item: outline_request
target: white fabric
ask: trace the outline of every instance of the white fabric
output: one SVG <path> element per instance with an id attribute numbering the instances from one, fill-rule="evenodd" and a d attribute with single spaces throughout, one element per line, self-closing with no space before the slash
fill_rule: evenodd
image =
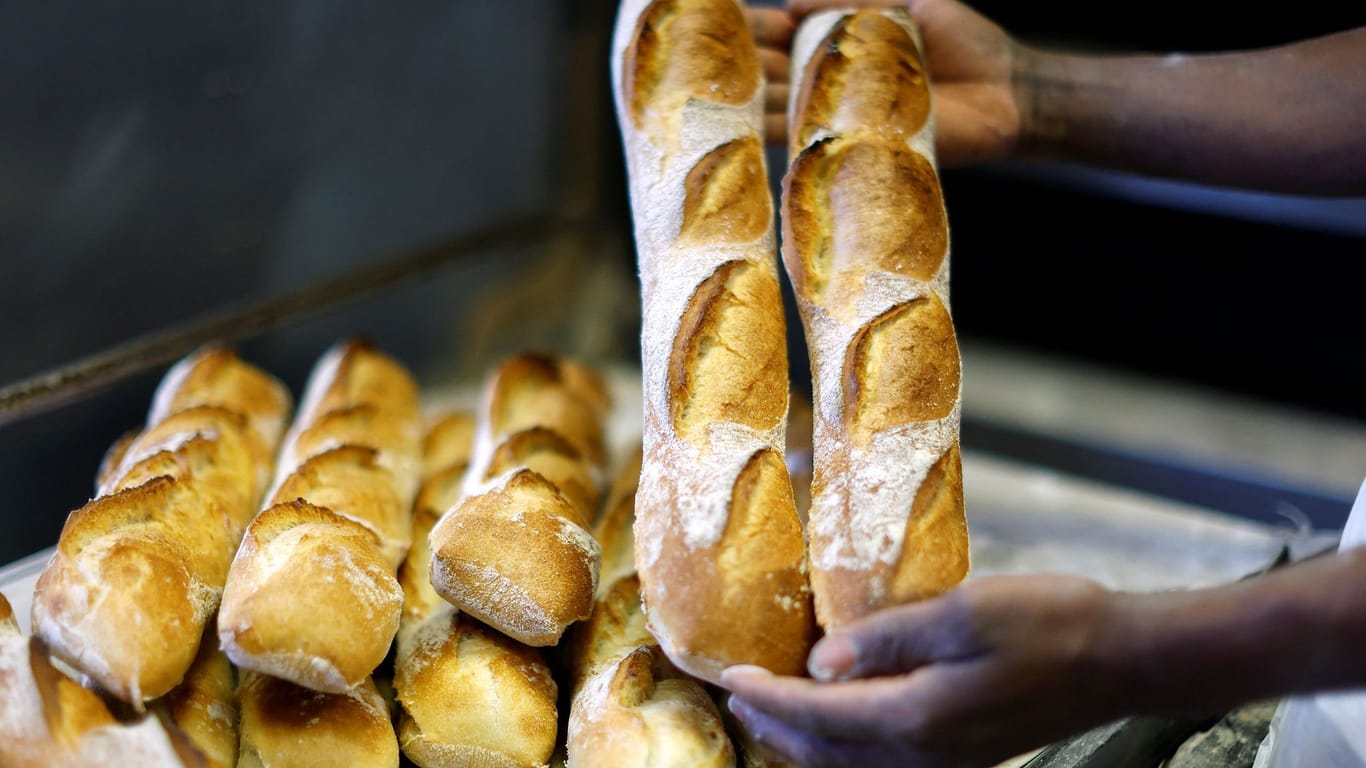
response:
<path id="1" fill-rule="evenodd" d="M 1366 691 L 1352 691 L 1287 699 L 1279 706 L 1271 724 L 1271 729 L 1260 748 L 1253 768 L 1360 768 L 1366 765 Z M 1345 526 L 1339 552 L 1366 545 L 1366 483 L 1364 481 Z"/>

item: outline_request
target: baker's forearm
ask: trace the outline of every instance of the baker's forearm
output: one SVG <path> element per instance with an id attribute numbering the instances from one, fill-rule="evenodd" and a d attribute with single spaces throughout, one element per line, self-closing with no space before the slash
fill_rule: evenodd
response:
<path id="1" fill-rule="evenodd" d="M 1247 701 L 1317 690 L 1366 687 L 1366 548 L 1297 565 L 1241 583 L 1220 588 L 1129 599 L 1114 635 L 1121 650 L 1111 662 L 1126 667 L 1138 708 L 1151 711 L 1213 710 Z"/>
<path id="2" fill-rule="evenodd" d="M 1020 155 L 1074 161 L 1199 182 L 1313 194 L 1366 194 L 1366 27 L 1278 48 L 1228 54 L 1100 57 L 1023 49 L 1017 60 L 1015 89 L 1022 115 Z"/>

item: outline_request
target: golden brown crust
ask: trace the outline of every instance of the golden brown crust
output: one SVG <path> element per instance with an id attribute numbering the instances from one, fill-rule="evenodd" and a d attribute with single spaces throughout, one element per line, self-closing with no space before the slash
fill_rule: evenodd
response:
<path id="1" fill-rule="evenodd" d="M 803 540 L 788 486 L 779 460 L 780 481 L 759 483 L 771 523 L 763 534 L 783 561 L 784 572 L 765 571 L 772 561 L 735 566 L 728 537 L 748 535 L 749 502 L 735 502 L 755 483 L 741 472 L 756 454 L 780 453 L 789 386 L 783 300 L 773 258 L 772 206 L 762 148 L 762 72 L 756 46 L 746 31 L 742 5 L 732 0 L 624 2 L 612 44 L 618 115 L 628 159 L 643 303 L 644 450 L 631 540 L 619 536 L 611 546 L 610 560 L 631 552 L 637 562 L 652 631 L 673 663 L 690 674 L 717 681 L 722 667 L 746 662 L 790 672 L 810 641 L 810 603 L 805 597 Z"/>
<path id="2" fill-rule="evenodd" d="M 639 444 L 619 471 L 609 492 L 604 511 L 592 530 L 593 536 L 598 542 L 602 552 L 599 579 L 600 590 L 610 586 L 619 578 L 632 574 L 636 571 L 633 538 L 635 514 L 636 492 L 639 485 L 643 455 L 643 447 Z"/>
<path id="3" fill-rule="evenodd" d="M 228 578 L 219 615 L 219 636 L 223 649 L 237 666 L 290 680 L 315 690 L 338 693 L 360 684 L 384 660 L 397 629 L 402 597 L 391 563 L 382 554 L 373 531 L 348 518 L 301 500 L 278 504 L 262 512 L 249 527 Z M 300 585 L 308 585 L 307 599 L 300 599 Z"/>
<path id="4" fill-rule="evenodd" d="M 399 740 L 404 753 L 417 764 L 430 768 L 466 766 L 521 766 L 545 764 L 554 748 L 557 732 L 556 687 L 539 652 L 498 633 L 455 611 L 433 591 L 429 578 L 431 558 L 427 535 L 439 516 L 459 500 L 461 478 L 470 459 L 472 431 L 461 426 L 469 421 L 446 419 L 434 425 L 426 438 L 428 476 L 415 505 L 415 541 L 400 575 L 407 596 L 397 648 L 394 684 L 396 699 L 403 707 L 399 722 Z M 557 446 L 578 454 L 561 439 Z"/>
<path id="5" fill-rule="evenodd" d="M 670 628 L 666 649 L 684 667 L 707 680 L 718 679 L 724 666 L 745 663 L 761 665 L 777 674 L 800 675 L 805 667 L 805 654 L 816 637 L 805 571 L 803 540 L 795 512 L 791 486 L 782 457 L 768 448 L 753 454 L 735 481 L 726 529 L 718 544 L 692 553 L 678 549 L 664 549 L 656 566 L 640 573 L 651 629 L 659 623 Z M 751 635 L 734 631 L 735 616 L 742 616 L 753 626 L 780 629 Z"/>
<path id="6" fill-rule="evenodd" d="M 897 425 L 949 417 L 958 401 L 961 376 L 961 360 L 951 316 L 937 296 L 930 292 L 925 298 L 893 307 L 861 329 L 850 344 L 845 365 L 846 431 L 857 440 L 867 441 L 873 434 Z"/>
<path id="7" fill-rule="evenodd" d="M 926 159 L 904 145 L 881 140 L 850 140 L 835 138 L 819 142 L 801 151 L 784 180 L 785 198 L 784 240 L 792 245 L 785 249 L 787 267 L 798 295 L 836 309 L 855 300 L 867 274 L 875 270 L 927 281 L 935 277 L 948 251 L 947 219 L 935 169 Z"/>
<path id="8" fill-rule="evenodd" d="M 431 583 L 439 594 L 462 610 L 531 646 L 555 645 L 567 625 L 590 616 L 596 582 L 599 553 L 596 542 L 572 520 L 577 513 L 553 485 L 536 473 L 525 469 L 512 474 L 502 485 L 468 498 L 439 521 L 429 537 L 433 548 Z"/>
<path id="9" fill-rule="evenodd" d="M 496 448 L 485 475 L 485 480 L 491 480 L 506 472 L 524 467 L 537 473 L 551 483 L 574 509 L 573 522 L 586 529 L 597 512 L 599 501 L 598 482 L 592 469 L 570 443 L 556 433 L 544 428 L 534 428 L 513 434 Z"/>
<path id="10" fill-rule="evenodd" d="M 605 460 L 602 424 L 610 402 L 602 380 L 587 367 L 559 357 L 547 355 L 523 354 L 511 357 L 500 364 L 490 377 L 487 420 L 490 442 L 496 446 L 515 433 L 539 427 L 552 431 L 571 443 L 577 451 L 595 466 L 601 466 Z"/>
<path id="11" fill-rule="evenodd" d="M 243 674 L 239 690 L 242 723 L 241 768 L 288 766 L 292 768 L 319 768 L 336 765 L 384 768 L 395 768 L 399 763 L 398 744 L 385 702 L 370 678 L 366 677 L 354 690 L 335 694 L 320 693 L 263 675 L 248 672 Z"/>
<path id="12" fill-rule="evenodd" d="M 428 480 L 435 474 L 446 470 L 451 466 L 468 464 L 474 439 L 475 421 L 472 413 L 458 411 L 445 414 L 439 418 L 429 427 L 423 442 L 423 470 L 422 475 L 424 482 Z"/>
<path id="13" fill-rule="evenodd" d="M 405 622 L 421 620 L 432 613 L 435 608 L 446 603 L 432 588 L 429 575 L 431 556 L 429 541 L 430 532 L 442 515 L 459 500 L 461 486 L 466 467 L 463 463 L 456 463 L 428 477 L 420 491 L 414 506 L 413 525 L 413 543 L 399 571 L 398 579 L 404 593 L 403 618 Z"/>
<path id="14" fill-rule="evenodd" d="M 603 422 L 609 402 L 605 386 L 592 370 L 573 361 L 549 355 L 520 354 L 506 359 L 491 373 L 485 385 L 484 406 L 477 427 L 477 447 L 465 484 L 465 498 L 448 510 L 428 535 L 432 549 L 430 577 L 433 588 L 447 601 L 506 634 L 534 647 L 555 644 L 569 623 L 588 617 L 598 574 L 599 548 L 586 529 L 596 514 L 599 496 L 599 474 L 604 459 Z"/>
<path id="15" fill-rule="evenodd" d="M 196 559 L 187 540 L 212 548 L 217 540 L 212 534 L 188 540 L 178 532 L 192 525 L 204 525 L 196 513 L 205 506 L 191 488 L 170 478 L 158 478 L 142 485 L 93 500 L 69 516 L 55 555 L 39 578 L 34 594 L 34 632 L 46 640 L 54 653 L 119 698 L 136 703 L 165 694 L 179 682 L 195 655 L 203 628 L 217 594 L 207 580 L 219 569 L 204 552 Z M 118 627 L 135 627 L 136 631 L 112 631 Z"/>
<path id="16" fill-rule="evenodd" d="M 209 768 L 232 768 L 236 766 L 239 739 L 237 706 L 235 696 L 234 673 L 228 658 L 217 647 L 216 629 L 211 624 L 199 649 L 198 654 L 181 684 L 153 704 L 153 708 L 178 727 L 204 757 Z"/>
<path id="17" fill-rule="evenodd" d="M 792 162 L 783 184 L 784 258 L 807 327 L 816 386 L 814 471 L 809 533 L 816 618 L 829 630 L 877 609 L 937 594 L 961 580 L 969 564 L 957 444 L 961 395 L 961 360 L 947 298 L 948 225 L 939 180 L 931 156 L 933 142 L 929 86 L 908 15 L 901 9 L 868 9 L 847 13 L 823 33 L 815 26 L 800 29 L 794 50 L 813 51 L 807 62 L 793 61 L 803 75 L 793 103 Z M 828 16 L 810 23 L 831 24 Z"/>
<path id="18" fill-rule="evenodd" d="M 403 365 L 367 342 L 353 340 L 334 347 L 323 360 L 336 355 L 336 368 L 308 414 L 300 413 L 300 418 L 311 426 L 321 415 L 363 404 L 373 405 L 390 418 L 416 423 L 419 417 L 419 391 L 417 383 Z"/>
<path id="19" fill-rule="evenodd" d="M 931 469 L 921 486 L 907 523 L 904 546 L 892 577 L 892 600 L 897 603 L 919 600 L 937 595 L 957 584 L 966 576 L 969 564 L 968 537 L 964 507 L 960 451 L 956 442 Z"/>
<path id="20" fill-rule="evenodd" d="M 12 606 L 2 592 L 0 594 L 0 635 L 7 634 L 19 634 L 19 628 L 13 613 Z"/>
<path id="21" fill-rule="evenodd" d="M 746 137 L 725 144 L 711 151 L 693 166 L 686 177 L 683 219 L 679 239 L 685 242 L 705 243 L 723 239 L 739 242 L 754 241 L 764 234 L 772 227 L 772 205 L 760 142 L 757 137 Z"/>
<path id="22" fill-rule="evenodd" d="M 132 443 L 140 434 L 140 428 L 126 432 L 118 438 L 111 445 L 103 457 L 96 473 L 96 490 L 111 485 L 117 480 L 116 474 L 120 468 L 123 457 Z"/>
<path id="23" fill-rule="evenodd" d="M 552 755 L 558 734 L 557 687 L 540 653 L 455 612 L 433 618 L 441 627 L 425 627 L 409 661 L 398 668 L 394 684 L 404 711 L 400 717 L 399 736 L 404 753 L 417 763 L 429 768 L 465 766 L 544 766 Z"/>
<path id="24" fill-rule="evenodd" d="M 757 52 L 743 15 L 734 0 L 655 0 L 640 16 L 632 42 L 624 55 L 624 91 L 633 121 L 638 128 L 644 125 L 650 110 L 673 111 L 692 98 L 739 106 L 750 101 L 761 82 Z"/>
<path id="25" fill-rule="evenodd" d="M 812 585 L 816 595 L 818 615 L 827 626 L 841 626 L 862 617 L 871 611 L 934 597 L 955 586 L 965 578 L 969 567 L 968 534 L 963 501 L 960 452 L 956 443 L 936 463 L 921 486 L 906 524 L 903 546 L 895 564 L 878 563 L 870 572 L 845 568 L 836 568 L 812 571 Z"/>
<path id="26" fill-rule="evenodd" d="M 650 755 L 664 764 L 693 766 L 697 768 L 729 768 L 735 764 L 735 754 L 713 701 L 698 682 L 679 673 L 656 645 L 638 647 L 595 675 L 576 699 L 576 708 L 570 719 L 567 748 L 571 764 L 579 768 L 607 768 L 638 763 L 642 754 Z"/>
<path id="27" fill-rule="evenodd" d="M 133 465 L 158 452 L 170 450 L 192 436 L 200 436 L 212 441 L 224 443 L 222 451 L 243 454 L 244 465 L 230 467 L 237 474 L 232 484 L 238 487 L 245 506 L 249 508 L 255 504 L 264 490 L 264 482 L 269 473 L 274 446 L 264 444 L 250 428 L 250 423 L 245 415 L 217 406 L 202 405 L 190 407 L 171 414 L 157 424 L 148 426 L 124 451 L 118 469 L 110 475 L 111 485 L 128 486 L 121 479 Z M 109 492 L 106 485 L 101 492 Z"/>
<path id="28" fill-rule="evenodd" d="M 670 362 L 669 387 L 674 429 L 685 438 L 701 446 L 707 442 L 706 426 L 719 422 L 739 423 L 758 431 L 771 430 L 782 422 L 787 408 L 788 381 L 785 327 L 782 315 L 772 309 L 782 304 L 776 276 L 745 261 L 727 263 L 699 285 L 680 321 Z"/>
<path id="29" fill-rule="evenodd" d="M 590 618 L 574 626 L 565 642 L 565 658 L 570 677 L 571 689 L 578 690 L 586 678 L 609 664 L 616 662 L 626 653 L 642 645 L 656 645 L 655 639 L 647 628 L 640 595 L 640 581 L 636 575 L 631 574 L 619 578 L 600 592 Z"/>
<path id="30" fill-rule="evenodd" d="M 289 394 L 277 381 L 223 349 L 208 349 L 182 360 L 162 377 L 144 430 L 123 439 L 110 450 L 101 466 L 97 497 L 69 516 L 58 543 L 58 552 L 39 581 L 34 603 L 34 630 L 51 645 L 53 652 L 114 695 L 140 707 L 143 701 L 163 695 L 179 682 L 194 659 L 206 621 L 213 614 L 240 536 L 254 512 L 290 402 Z"/>
<path id="31" fill-rule="evenodd" d="M 797 126 L 791 135 L 794 154 L 809 144 L 821 128 L 841 133 L 852 130 L 864 130 L 906 141 L 922 128 L 930 115 L 930 99 L 923 64 L 916 45 L 904 28 L 876 10 L 869 9 L 852 14 L 839 21 L 817 48 L 806 68 L 801 92 L 797 95 L 795 115 Z"/>
<path id="32" fill-rule="evenodd" d="M 158 393 L 148 420 L 149 424 L 155 424 L 176 412 L 198 406 L 216 406 L 245 415 L 260 445 L 267 446 L 271 454 L 279 443 L 293 403 L 288 390 L 281 382 L 258 368 L 243 361 L 232 351 L 221 347 L 210 347 L 188 357 L 177 366 L 183 377 L 177 377 L 174 369 Z"/>
<path id="33" fill-rule="evenodd" d="M 412 518 L 397 491 L 392 474 L 378 463 L 378 452 L 371 448 L 346 444 L 312 457 L 302 464 L 281 483 L 268 503 L 273 506 L 296 500 L 302 500 L 348 518 L 369 528 L 378 536 L 386 556 L 396 569 L 406 553 L 412 537 Z"/>

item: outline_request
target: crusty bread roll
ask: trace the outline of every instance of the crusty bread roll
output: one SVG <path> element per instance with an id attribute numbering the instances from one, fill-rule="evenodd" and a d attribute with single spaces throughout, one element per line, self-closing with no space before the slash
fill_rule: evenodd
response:
<path id="1" fill-rule="evenodd" d="M 444 513 L 429 535 L 432 556 L 430 581 L 437 592 L 456 607 L 508 635 L 531 646 L 555 645 L 568 625 L 590 615 L 601 552 L 586 529 L 596 514 L 601 468 L 605 456 L 602 428 L 608 405 L 606 389 L 592 370 L 571 361 L 548 356 L 520 355 L 505 360 L 488 378 L 483 394 L 474 447 L 460 502 Z"/>
<path id="2" fill-rule="evenodd" d="M 790 114 L 793 159 L 783 185 L 784 261 L 796 293 L 812 360 L 814 400 L 814 472 L 808 530 L 817 619 L 826 628 L 837 627 L 879 608 L 932 596 L 958 583 L 968 571 L 968 545 L 959 456 L 960 358 L 948 302 L 949 246 L 947 219 L 934 160 L 930 94 L 914 28 L 903 9 L 819 12 L 803 22 L 794 44 Z"/>
<path id="3" fill-rule="evenodd" d="M 558 731 L 556 698 L 558 689 L 540 652 L 491 629 L 448 606 L 427 619 L 412 635 L 405 635 L 405 647 L 399 652 L 405 662 L 396 669 L 395 687 L 404 710 L 399 727 L 399 739 L 405 754 L 422 768 L 502 766 L 520 768 L 546 765 L 555 747 Z"/>
<path id="4" fill-rule="evenodd" d="M 229 563 L 264 487 L 278 434 L 291 402 L 287 391 L 278 381 L 220 349 L 201 352 L 172 368 L 159 385 L 147 426 L 134 437 L 122 439 L 106 456 L 97 497 L 68 516 L 54 554 L 37 585 L 33 606 L 33 627 L 58 656 L 112 694 L 140 708 L 144 701 L 163 695 L 180 682 L 195 657 L 207 621 L 217 609 Z"/>
<path id="5" fill-rule="evenodd" d="M 643 324 L 644 455 L 635 532 L 636 557 L 651 629 L 671 659 L 687 672 L 714 682 L 728 665 L 751 662 L 779 673 L 800 673 L 813 636 L 803 537 L 782 456 L 789 387 L 784 316 L 776 266 L 772 200 L 768 189 L 762 137 L 763 80 L 757 52 L 736 0 L 624 0 L 618 14 L 611 61 L 618 120 L 624 140 L 642 292 Z"/>
<path id="6" fill-rule="evenodd" d="M 323 693 L 300 687 L 286 681 L 247 671 L 242 674 L 238 690 L 241 717 L 240 768 L 329 768 L 334 765 L 361 768 L 396 768 L 399 764 L 399 751 L 387 704 L 371 679 L 367 677 L 353 689 L 342 693 Z"/>
<path id="7" fill-rule="evenodd" d="M 613 573 L 615 577 L 600 590 L 591 619 L 572 628 L 565 652 L 572 690 L 567 736 L 567 763 L 572 768 L 617 768 L 621 766 L 647 766 L 651 768 L 733 766 L 736 758 L 714 705 L 701 684 L 674 668 L 647 629 L 640 596 L 640 583 L 633 570 L 631 540 L 633 502 L 640 472 L 638 459 L 625 465 L 614 483 L 607 507 L 594 532 L 604 540 L 604 573 Z"/>
<path id="8" fill-rule="evenodd" d="M 425 539 L 439 516 L 458 501 L 473 442 L 472 418 L 464 414 L 454 414 L 435 422 L 424 443 L 424 480 L 414 508 L 414 543 L 398 577 L 406 595 L 396 651 L 394 684 L 396 699 L 402 706 L 399 722 L 399 743 L 405 755 L 422 768 L 459 768 L 463 766 L 543 766 L 554 751 L 557 735 L 557 688 L 539 652 L 465 617 L 433 590 L 429 578 L 431 551 Z"/>
<path id="9" fill-rule="evenodd" d="M 194 662 L 181 683 L 167 695 L 150 703 L 151 710 L 179 728 L 204 757 L 207 768 L 232 768 L 237 765 L 239 736 L 234 671 L 228 659 L 217 646 L 215 629 L 211 622 Z"/>
<path id="10" fill-rule="evenodd" d="M 45 646 L 39 638 L 22 637 L 8 601 L 0 594 L 0 764 L 6 768 L 71 767 L 99 765 L 178 766 L 204 766 L 203 757 L 180 735 L 167 729 L 156 716 L 148 716 L 133 724 L 120 724 L 97 694 L 62 675 L 51 663 Z"/>
<path id="11" fill-rule="evenodd" d="M 350 342 L 337 345 L 322 356 L 312 372 L 298 418 L 287 433 L 266 509 L 252 521 L 232 562 L 219 615 L 219 642 L 237 666 L 319 691 L 342 694 L 365 681 L 387 655 L 398 626 L 403 596 L 395 574 L 412 541 L 412 521 L 409 509 L 420 470 L 420 423 L 417 385 L 400 364 L 365 344 Z"/>
<path id="12" fill-rule="evenodd" d="M 298 500 L 275 505 L 260 513 L 250 526 L 230 572 L 218 620 L 220 645 L 237 666 L 288 680 L 313 690 L 341 693 L 363 682 L 385 658 L 397 628 L 402 596 L 392 566 L 384 556 L 373 531 L 326 508 Z"/>
<path id="13" fill-rule="evenodd" d="M 406 520 L 421 477 L 421 426 L 418 384 L 402 364 L 363 341 L 349 340 L 334 345 L 319 358 L 306 385 L 298 414 L 281 444 L 273 496 L 279 497 L 279 488 L 306 460 L 341 446 L 360 446 L 374 450 L 377 465 L 388 471 L 397 494 L 400 517 Z M 396 535 L 403 551 L 410 533 L 380 531 L 381 535 Z M 396 552 L 395 568 L 405 553 Z"/>

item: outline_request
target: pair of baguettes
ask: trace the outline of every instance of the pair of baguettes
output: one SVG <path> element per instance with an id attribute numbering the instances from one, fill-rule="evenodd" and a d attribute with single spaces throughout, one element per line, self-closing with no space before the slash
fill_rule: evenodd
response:
<path id="1" fill-rule="evenodd" d="M 785 674 L 801 673 L 814 630 L 807 567 L 817 621 L 829 630 L 876 609 L 938 593 L 961 580 L 969 563 L 958 454 L 959 356 L 947 302 L 949 236 L 933 156 L 928 87 L 913 28 L 905 12 L 888 9 L 819 13 L 803 23 L 793 55 L 792 164 L 784 184 L 784 261 L 796 292 L 813 364 L 815 467 L 809 524 L 809 560 L 781 456 L 788 387 L 783 309 L 774 260 L 773 210 L 762 149 L 763 76 L 754 44 L 736 0 L 625 0 L 620 9 L 612 52 L 613 83 L 627 161 L 643 302 L 644 463 L 637 503 L 637 559 L 650 628 L 679 667 L 712 682 L 730 664 L 754 663 Z"/>

